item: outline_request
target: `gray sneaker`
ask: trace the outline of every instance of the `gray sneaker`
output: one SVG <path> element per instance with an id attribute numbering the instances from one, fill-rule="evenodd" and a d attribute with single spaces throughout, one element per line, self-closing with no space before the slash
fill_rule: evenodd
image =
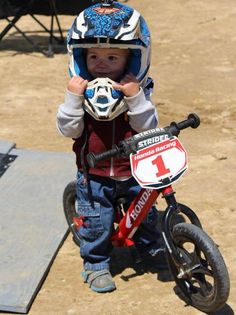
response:
<path id="1" fill-rule="evenodd" d="M 93 271 L 85 271 L 81 273 L 82 277 L 84 278 L 84 282 L 89 284 L 90 288 L 94 291 L 100 293 L 110 292 L 116 289 L 116 286 L 109 271 L 104 269 L 105 270 Z"/>

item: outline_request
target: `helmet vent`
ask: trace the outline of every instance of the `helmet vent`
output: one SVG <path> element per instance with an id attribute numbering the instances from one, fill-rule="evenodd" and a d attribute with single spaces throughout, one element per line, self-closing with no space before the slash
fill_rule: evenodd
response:
<path id="1" fill-rule="evenodd" d="M 97 99 L 97 103 L 102 104 L 107 104 L 109 102 L 107 97 L 105 96 L 99 96 Z"/>

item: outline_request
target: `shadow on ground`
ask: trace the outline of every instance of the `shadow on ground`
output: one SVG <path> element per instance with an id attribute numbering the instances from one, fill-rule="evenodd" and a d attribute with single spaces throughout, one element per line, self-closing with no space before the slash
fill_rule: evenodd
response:
<path id="1" fill-rule="evenodd" d="M 173 281 L 173 278 L 169 271 L 168 267 L 159 267 L 159 257 L 154 257 L 154 263 L 146 260 L 145 261 L 138 259 L 129 247 L 116 247 L 112 250 L 110 268 L 112 276 L 120 274 L 125 270 L 129 269 L 130 273 L 127 276 L 121 275 L 121 279 L 125 281 L 129 281 L 129 279 L 139 276 L 141 276 L 145 273 L 150 273 L 157 274 L 157 280 L 164 282 Z M 160 259 L 163 260 L 163 258 Z"/>
<path id="2" fill-rule="evenodd" d="M 53 38 L 51 45 L 50 46 L 49 34 L 43 31 L 39 32 L 32 31 L 26 33 L 27 39 L 23 37 L 23 36 L 16 32 L 6 36 L 0 42 L 0 51 L 14 51 L 16 54 L 23 53 L 29 54 L 35 52 L 39 52 L 43 53 L 46 57 L 51 57 L 55 54 L 66 54 L 67 52 L 65 37 L 63 41 L 58 34 L 54 32 L 54 36 L 58 39 L 57 40 Z M 63 30 L 63 34 L 65 34 L 66 30 Z"/>

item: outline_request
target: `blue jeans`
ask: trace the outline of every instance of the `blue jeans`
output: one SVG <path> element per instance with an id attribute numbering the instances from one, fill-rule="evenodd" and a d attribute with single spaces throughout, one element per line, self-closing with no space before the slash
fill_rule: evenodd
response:
<path id="1" fill-rule="evenodd" d="M 78 230 L 78 235 L 81 240 L 80 249 L 80 254 L 84 261 L 84 270 L 98 270 L 109 269 L 110 256 L 110 252 L 112 248 L 110 241 L 110 237 L 113 230 L 113 225 L 115 217 L 115 210 L 113 206 L 117 197 L 117 196 L 124 195 L 131 199 L 130 201 L 137 195 L 141 188 L 140 187 L 133 177 L 125 181 L 117 181 L 110 178 L 92 175 L 88 175 L 88 183 L 85 183 L 83 174 L 78 171 L 77 178 L 77 210 L 78 214 L 84 222 Z M 157 209 L 153 206 L 133 237 L 138 250 L 143 251 L 147 248 L 158 246 L 157 242 L 160 237 L 160 233 L 158 232 L 156 227 L 157 221 Z"/>

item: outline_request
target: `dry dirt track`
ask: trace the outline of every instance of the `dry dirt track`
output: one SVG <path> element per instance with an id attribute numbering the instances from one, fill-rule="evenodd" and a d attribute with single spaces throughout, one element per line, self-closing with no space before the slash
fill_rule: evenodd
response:
<path id="1" fill-rule="evenodd" d="M 228 267 L 231 280 L 231 292 L 228 305 L 216 315 L 232 315 L 236 309 L 236 250 L 235 241 L 236 233 L 235 224 L 236 208 L 235 204 L 236 176 L 236 126 L 236 36 L 235 32 L 236 14 L 235 0 L 198 0 L 168 0 L 129 0 L 128 4 L 138 9 L 148 21 L 152 33 L 153 47 L 151 73 L 156 83 L 153 99 L 158 107 L 160 122 L 160 126 L 164 126 L 171 121 L 185 118 L 186 114 L 193 111 L 198 113 L 202 122 L 201 126 L 197 131 L 189 130 L 182 134 L 181 139 L 189 152 L 190 168 L 183 181 L 176 185 L 178 200 L 191 206 L 197 210 L 204 227 L 219 245 Z M 68 79 L 67 70 L 67 55 L 63 52 L 59 52 L 52 58 L 45 58 L 42 54 L 33 52 L 29 44 L 12 31 L 0 45 L 0 119 L 1 123 L 0 139 L 15 141 L 19 148 L 25 148 L 55 151 L 70 151 L 71 141 L 58 135 L 55 126 L 55 114 L 59 103 L 63 101 L 65 87 Z M 137 276 L 124 258 L 117 257 L 116 281 L 118 289 L 113 294 L 99 295 L 91 292 L 81 279 L 82 262 L 78 250 L 69 236 L 59 252 L 44 283 L 29 312 L 30 315 L 47 314 L 74 314 L 83 315 L 93 313 L 101 315 L 122 314 L 196 315 L 202 312 L 186 306 L 173 292 L 174 283 L 157 281 L 157 275 L 150 273 Z M 24 17 L 18 25 L 30 31 L 40 29 L 30 18 Z M 72 22 L 72 17 L 64 16 L 60 18 L 64 30 L 68 29 Z M 29 33 L 40 43 L 45 43 L 44 33 Z M 48 17 L 43 17 L 44 22 L 49 23 Z M 0 21 L 0 28 L 4 26 L 4 21 Z"/>

